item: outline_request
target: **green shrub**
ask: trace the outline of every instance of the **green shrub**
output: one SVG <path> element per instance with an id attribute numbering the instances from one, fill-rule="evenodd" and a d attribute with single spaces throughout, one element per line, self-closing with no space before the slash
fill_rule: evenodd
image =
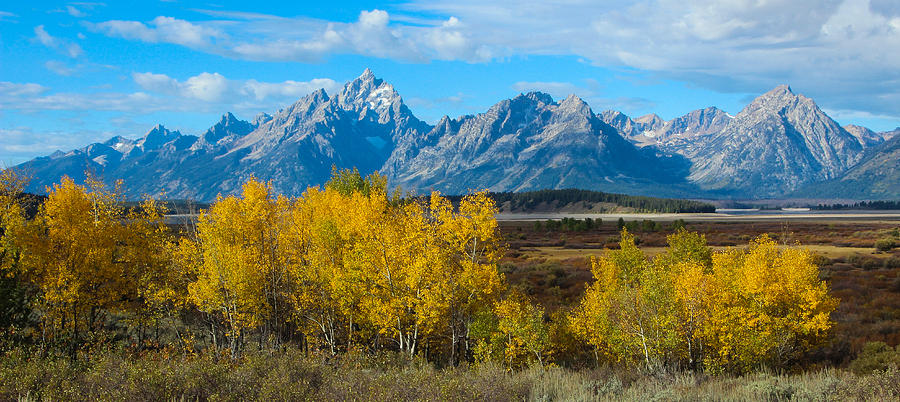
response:
<path id="1" fill-rule="evenodd" d="M 862 351 L 854 361 L 850 363 L 850 368 L 854 373 L 861 374 L 871 373 L 878 370 L 884 370 L 890 367 L 900 367 L 900 352 L 883 342 L 878 341 L 876 342 L 869 342 L 865 344 Z"/>
<path id="2" fill-rule="evenodd" d="M 895 239 L 891 238 L 883 238 L 875 241 L 875 247 L 877 251 L 884 252 L 889 251 L 896 247 Z"/>

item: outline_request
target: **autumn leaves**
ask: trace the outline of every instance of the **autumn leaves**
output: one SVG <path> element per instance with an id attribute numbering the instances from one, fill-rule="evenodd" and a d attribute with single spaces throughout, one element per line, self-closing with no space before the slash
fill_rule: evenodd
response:
<path id="1" fill-rule="evenodd" d="M 346 185 L 347 177 L 339 176 L 323 189 L 311 188 L 298 200 L 274 197 L 265 185 L 254 180 L 244 184 L 242 196 L 221 198 L 199 219 L 197 240 L 182 239 L 182 248 L 193 249 L 196 278 L 188 286 L 189 299 L 202 311 L 221 317 L 228 328 L 233 350 L 237 350 L 244 331 L 261 331 L 275 342 L 287 336 L 285 323 L 289 322 L 310 336 L 308 340 L 334 353 L 349 348 L 379 348 L 386 342 L 410 356 L 417 354 L 421 340 L 456 334 L 451 343 L 457 344 L 473 311 L 499 297 L 503 282 L 495 267 L 503 247 L 496 231 L 494 204 L 481 193 L 465 198 L 457 213 L 446 199 L 435 194 L 427 201 L 404 201 L 386 196 L 383 178 L 375 176 Z"/>
<path id="2" fill-rule="evenodd" d="M 35 219 L 28 219 L 15 200 L 24 183 L 8 170 L 0 177 L 2 214 L 2 270 L 28 290 L 38 323 L 26 330 L 43 344 L 74 348 L 123 331 L 140 346 L 146 341 L 145 329 L 164 321 L 181 349 L 191 351 L 212 348 L 237 356 L 248 346 L 279 348 L 289 343 L 328 354 L 356 351 L 388 350 L 448 363 L 494 360 L 512 368 L 551 363 L 563 354 L 590 346 L 601 363 L 636 365 L 651 370 L 672 367 L 734 372 L 761 365 L 782 366 L 822 343 L 833 324 L 829 317 L 837 303 L 829 294 L 808 251 L 780 247 L 764 236 L 746 248 L 713 253 L 701 235 L 681 230 L 669 237 L 669 249 L 651 260 L 635 245 L 634 236 L 623 230 L 621 246 L 592 261 L 594 279 L 577 307 L 550 316 L 521 293 L 509 289 L 496 266 L 506 250 L 495 221 L 496 205 L 484 192 L 466 196 L 455 206 L 437 193 L 421 198 L 401 198 L 399 192 L 389 192 L 384 177 L 340 170 L 324 188 L 311 187 L 300 198 L 277 197 L 265 183 L 250 179 L 238 196 L 221 197 L 199 217 L 195 228 L 179 234 L 167 227 L 154 201 L 125 209 L 117 190 L 108 191 L 95 179 L 82 186 L 67 178 L 53 188 Z"/>
<path id="3" fill-rule="evenodd" d="M 794 248 L 781 248 L 765 235 L 755 240 L 746 248 L 712 253 L 701 235 L 683 231 L 669 236 L 669 247 L 665 253 L 650 261 L 635 245 L 633 235 L 623 231 L 621 248 L 592 261 L 592 269 L 595 279 L 572 318 L 574 331 L 610 360 L 643 365 L 651 370 L 662 367 L 705 369 L 709 371 L 739 372 L 760 366 L 783 367 L 822 343 L 833 324 L 829 315 L 837 307 L 837 301 L 828 295 L 827 285 L 818 279 L 818 268 L 813 262 L 811 252 Z"/>

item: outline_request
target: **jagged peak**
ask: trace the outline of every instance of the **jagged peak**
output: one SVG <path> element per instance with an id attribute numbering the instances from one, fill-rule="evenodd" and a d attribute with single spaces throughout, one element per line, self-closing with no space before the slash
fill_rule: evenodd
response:
<path id="1" fill-rule="evenodd" d="M 362 75 L 352 81 L 345 84 L 341 92 L 334 97 L 339 105 L 345 109 L 351 109 L 368 108 L 374 110 L 381 111 L 393 108 L 398 105 L 402 106 L 403 100 L 392 85 L 382 80 L 375 77 L 375 75 L 367 68 Z"/>
<path id="2" fill-rule="evenodd" d="M 788 85 L 783 84 L 757 97 L 741 111 L 743 113 L 764 110 L 780 113 L 786 108 L 793 108 L 802 105 L 818 110 L 819 113 L 823 113 L 811 98 L 795 93 Z"/>
<path id="3" fill-rule="evenodd" d="M 259 126 L 273 119 L 273 116 L 267 113 L 262 112 L 256 115 L 251 123 L 255 126 Z"/>
<path id="4" fill-rule="evenodd" d="M 234 116 L 232 113 L 228 112 L 223 115 L 220 121 L 206 131 L 202 136 L 204 140 L 210 143 L 214 143 L 225 136 L 230 132 L 235 134 L 242 135 L 249 133 L 253 129 L 253 125 L 247 121 L 241 120 Z"/>
<path id="5" fill-rule="evenodd" d="M 367 81 L 371 80 L 375 80 L 376 78 L 374 74 L 371 69 L 367 67 L 363 72 L 357 79 L 360 80 Z"/>
<path id="6" fill-rule="evenodd" d="M 872 130 L 871 130 L 866 127 L 854 124 L 848 124 L 843 126 L 844 129 L 852 129 L 866 131 L 874 131 Z"/>
<path id="7" fill-rule="evenodd" d="M 582 103 L 586 104 L 586 102 L 581 98 L 577 96 L 573 93 L 574 94 L 570 94 L 562 101 L 559 103 L 569 102 L 573 102 Z"/>
<path id="8" fill-rule="evenodd" d="M 527 97 L 533 100 L 541 102 L 546 104 L 550 104 L 555 103 L 551 95 L 546 93 L 537 91 L 533 91 L 528 94 Z"/>
<path id="9" fill-rule="evenodd" d="M 593 112 L 590 112 L 590 107 L 583 99 L 579 97 L 574 94 L 570 94 L 570 95 L 560 102 L 559 101 L 559 105 L 561 109 L 571 109 L 584 110 L 589 112 L 593 115 Z"/>
<path id="10" fill-rule="evenodd" d="M 157 124 L 146 133 L 142 138 L 148 138 L 152 136 L 160 136 L 164 138 L 173 137 L 181 134 L 176 130 L 170 130 L 166 128 L 163 124 Z"/>
<path id="11" fill-rule="evenodd" d="M 120 135 L 117 135 L 112 137 L 103 143 L 103 144 L 108 145 L 113 145 L 117 143 L 124 142 L 131 142 L 131 140 L 124 137 Z"/>
<path id="12" fill-rule="evenodd" d="M 552 96 L 546 93 L 538 91 L 533 91 L 526 93 L 521 93 L 512 99 L 513 101 L 521 99 L 527 99 L 532 101 L 549 105 L 554 103 Z"/>
<path id="13" fill-rule="evenodd" d="M 226 113 L 222 115 L 221 122 L 225 123 L 229 123 L 237 121 L 241 121 L 239 119 L 234 116 L 231 112 L 226 112 Z"/>
<path id="14" fill-rule="evenodd" d="M 791 88 L 788 84 L 781 84 L 777 86 L 772 90 L 769 92 L 776 93 L 782 93 L 794 95 L 794 93 Z"/>
<path id="15" fill-rule="evenodd" d="M 659 116 L 654 113 L 650 113 L 639 117 L 634 119 L 634 121 L 641 123 L 664 123 L 665 121 Z"/>
<path id="16" fill-rule="evenodd" d="M 752 103 L 757 103 L 761 101 L 770 102 L 773 100 L 784 100 L 793 101 L 799 98 L 804 99 L 809 99 L 802 95 L 796 94 L 788 84 L 781 84 L 756 98 Z"/>
<path id="17" fill-rule="evenodd" d="M 310 93 L 308 96 L 309 97 L 322 99 L 327 101 L 330 98 L 324 88 L 319 88 Z"/>
<path id="18" fill-rule="evenodd" d="M 355 79 L 345 84 L 342 93 L 345 93 L 349 91 L 357 90 L 363 88 L 377 88 L 385 82 L 382 80 L 377 78 L 373 72 L 367 67 L 362 74 Z"/>

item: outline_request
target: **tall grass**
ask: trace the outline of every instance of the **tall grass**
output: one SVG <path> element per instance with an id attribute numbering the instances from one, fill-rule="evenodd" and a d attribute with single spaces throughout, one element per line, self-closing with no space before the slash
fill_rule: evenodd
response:
<path id="1" fill-rule="evenodd" d="M 646 375 L 619 369 L 588 369 L 576 371 L 560 368 L 533 368 L 518 372 L 510 372 L 498 366 L 436 368 L 421 360 L 408 360 L 396 354 L 361 355 L 351 354 L 334 358 L 305 355 L 295 348 L 278 353 L 250 353 L 237 361 L 210 354 L 200 356 L 171 355 L 163 351 L 135 355 L 119 352 L 102 353 L 85 360 L 74 361 L 61 357 L 37 357 L 16 350 L 0 358 L 0 400 L 373 400 L 478 400 L 497 401 L 520 400 L 546 401 L 567 400 L 719 400 L 729 401 L 822 400 L 897 400 L 900 396 L 900 371 L 894 368 L 861 375 L 838 369 L 825 369 L 790 375 L 764 372 L 738 377 L 719 377 L 693 373 Z"/>

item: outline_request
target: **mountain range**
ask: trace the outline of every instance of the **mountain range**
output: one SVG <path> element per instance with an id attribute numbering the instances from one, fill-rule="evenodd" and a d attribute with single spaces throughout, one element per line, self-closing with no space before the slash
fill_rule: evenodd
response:
<path id="1" fill-rule="evenodd" d="M 324 184 L 333 168 L 357 167 L 363 175 L 377 170 L 386 175 L 391 185 L 421 193 L 433 190 L 455 195 L 478 189 L 513 192 L 557 188 L 576 188 L 644 195 L 699 198 L 773 198 L 796 197 L 879 199 L 900 197 L 900 129 L 880 134 L 859 126 L 840 126 L 810 99 L 782 85 L 758 97 L 734 117 L 713 106 L 667 121 L 654 114 L 633 119 L 617 110 L 595 113 L 585 101 L 573 95 L 557 102 L 545 93 L 533 92 L 498 102 L 483 113 L 452 118 L 445 116 L 433 126 L 417 118 L 404 103 L 396 89 L 367 70 L 333 96 L 320 89 L 271 115 L 261 114 L 247 122 L 227 113 L 202 135 L 186 135 L 158 125 L 137 140 L 119 137 L 66 152 L 59 151 L 16 166 L 33 178 L 27 190 L 40 193 L 65 174 L 79 182 L 89 170 L 109 182 L 124 179 L 127 198 L 149 196 L 207 201 L 238 192 L 242 183 L 252 176 L 270 182 L 277 193 L 299 196 L 308 186 Z"/>

